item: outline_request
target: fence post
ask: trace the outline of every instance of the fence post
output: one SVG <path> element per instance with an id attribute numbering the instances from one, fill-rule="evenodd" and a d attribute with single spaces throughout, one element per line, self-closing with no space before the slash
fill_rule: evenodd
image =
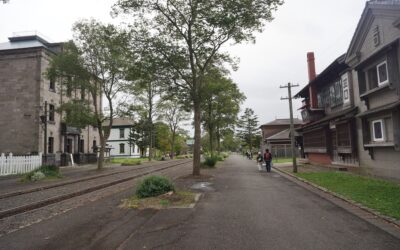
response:
<path id="1" fill-rule="evenodd" d="M 5 168 L 6 161 L 4 153 L 1 153 L 0 162 L 0 175 L 4 175 L 4 174 L 6 167 Z"/>

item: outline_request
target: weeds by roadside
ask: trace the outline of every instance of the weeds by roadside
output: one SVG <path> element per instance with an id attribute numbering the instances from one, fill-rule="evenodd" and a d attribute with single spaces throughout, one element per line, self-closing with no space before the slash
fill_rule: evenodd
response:
<path id="1" fill-rule="evenodd" d="M 35 181 L 39 181 L 45 179 L 57 179 L 62 178 L 62 176 L 59 171 L 59 168 L 53 165 L 44 165 L 39 168 L 23 175 L 20 180 L 22 182 Z"/>

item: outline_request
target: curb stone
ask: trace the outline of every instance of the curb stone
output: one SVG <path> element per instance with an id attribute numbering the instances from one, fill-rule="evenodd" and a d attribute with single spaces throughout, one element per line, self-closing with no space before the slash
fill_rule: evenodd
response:
<path id="1" fill-rule="evenodd" d="M 332 192 L 327 189 L 302 178 L 287 172 L 279 169 L 275 167 L 272 168 L 280 173 L 285 177 L 290 180 L 289 176 L 314 188 L 325 193 L 337 198 L 342 201 L 354 206 L 380 219 L 385 222 L 390 224 L 399 231 L 400 228 L 400 221 L 390 217 L 384 215 L 363 205 L 343 196 L 339 194 Z M 389 231 L 381 226 L 368 220 L 357 214 L 353 213 L 360 218 L 369 222 L 387 232 L 399 238 L 400 238 L 400 231 L 394 234 L 393 232 Z M 325 199 L 330 200 L 326 197 L 320 196 Z M 347 210 L 349 209 L 343 208 Z"/>

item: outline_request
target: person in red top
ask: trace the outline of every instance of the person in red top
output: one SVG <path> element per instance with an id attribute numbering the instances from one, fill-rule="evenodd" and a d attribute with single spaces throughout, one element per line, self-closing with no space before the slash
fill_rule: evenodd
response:
<path id="1" fill-rule="evenodd" d="M 264 155 L 264 159 L 266 166 L 266 168 L 267 172 L 271 172 L 271 168 L 272 154 L 268 151 L 270 150 L 266 149 Z"/>

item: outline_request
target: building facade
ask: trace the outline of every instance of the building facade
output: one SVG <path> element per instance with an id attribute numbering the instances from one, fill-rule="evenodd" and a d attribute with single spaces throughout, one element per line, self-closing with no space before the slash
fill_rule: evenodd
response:
<path id="1" fill-rule="evenodd" d="M 11 152 L 15 154 L 33 154 L 41 152 L 46 156 L 46 160 L 50 159 L 58 164 L 67 165 L 71 153 L 79 164 L 97 160 L 92 148 L 99 140 L 98 131 L 92 127 L 81 129 L 67 126 L 63 121 L 63 114 L 56 111 L 59 106 L 72 98 L 90 98 L 77 90 L 66 92 L 58 81 L 46 79 L 45 72 L 49 65 L 51 57 L 62 51 L 63 43 L 50 43 L 37 35 L 9 37 L 9 42 L 0 43 L 0 152 L 5 153 Z M 100 106 L 102 100 L 97 100 Z"/>
<path id="2" fill-rule="evenodd" d="M 396 0 L 367 1 L 367 3 L 353 37 L 346 56 L 346 62 L 352 69 L 352 74 L 355 85 L 355 105 L 359 107 L 360 112 L 357 116 L 357 134 L 359 149 L 360 166 L 369 173 L 376 175 L 400 179 L 400 66 L 400 1 Z"/>
<path id="3" fill-rule="evenodd" d="M 316 75 L 314 54 L 310 51 L 307 55 L 309 82 L 300 92 L 295 95 L 296 98 L 303 98 L 303 106 L 300 107 L 304 124 L 298 131 L 303 135 L 303 150 L 305 155 L 311 163 L 326 164 L 332 164 L 358 166 L 359 163 L 357 149 L 356 124 L 354 115 L 358 112 L 354 104 L 353 91 L 353 85 L 350 68 L 345 63 L 345 55 L 340 56 L 318 75 Z"/>
<path id="4" fill-rule="evenodd" d="M 141 153 L 139 147 L 136 145 L 132 145 L 129 141 L 129 136 L 131 132 L 134 121 L 130 119 L 126 118 L 114 118 L 112 127 L 110 133 L 110 135 L 107 141 L 107 145 L 111 148 L 110 153 L 110 157 L 124 157 L 137 158 L 141 157 Z M 104 125 L 108 125 L 108 122 L 105 122 Z"/>
<path id="5" fill-rule="evenodd" d="M 268 148 L 270 150 L 274 157 L 282 158 L 291 156 L 291 151 L 290 128 L 290 119 L 277 119 L 267 123 L 260 126 L 261 132 L 262 132 L 261 151 L 266 151 L 264 150 Z M 295 117 L 294 122 L 295 128 L 298 128 L 303 122 Z"/>

